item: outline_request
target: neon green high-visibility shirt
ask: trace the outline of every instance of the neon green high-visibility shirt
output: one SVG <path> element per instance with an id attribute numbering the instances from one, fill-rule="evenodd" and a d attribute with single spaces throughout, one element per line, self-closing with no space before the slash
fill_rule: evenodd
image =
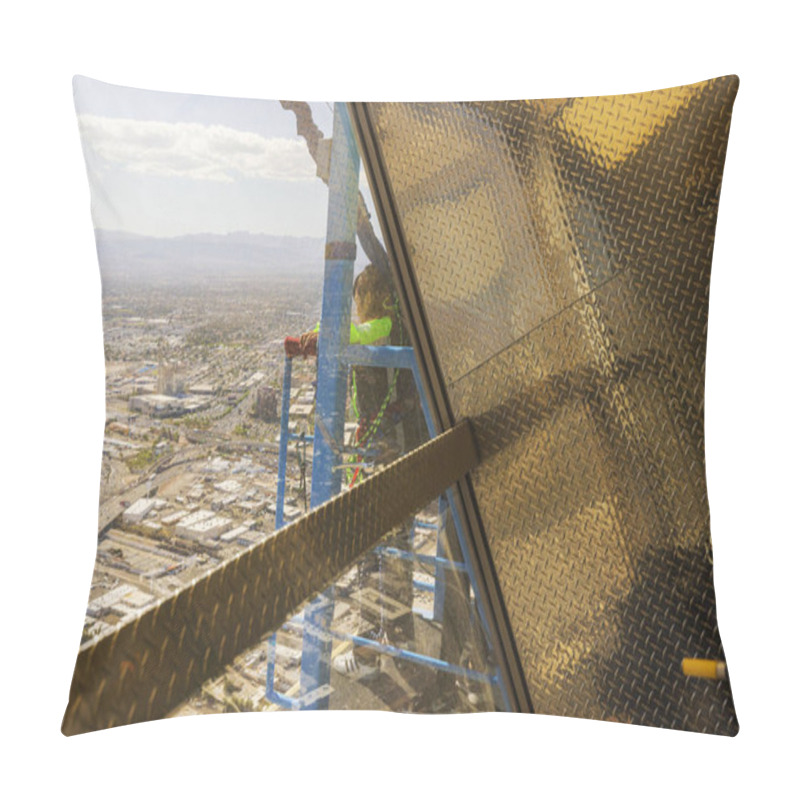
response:
<path id="1" fill-rule="evenodd" d="M 387 316 L 357 324 L 351 322 L 350 329 L 350 344 L 370 345 L 379 340 L 390 336 L 392 328 L 392 322 L 391 317 Z M 313 330 L 318 333 L 319 331 L 319 322 Z"/>
<path id="2" fill-rule="evenodd" d="M 350 343 L 354 344 L 369 345 L 380 339 L 389 337 L 392 329 L 392 322 L 391 317 L 386 316 L 366 322 L 358 324 L 351 323 L 350 330 Z"/>

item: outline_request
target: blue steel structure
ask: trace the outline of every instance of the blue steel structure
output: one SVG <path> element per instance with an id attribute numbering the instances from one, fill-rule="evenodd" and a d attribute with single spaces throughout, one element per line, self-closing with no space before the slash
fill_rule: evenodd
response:
<path id="1" fill-rule="evenodd" d="M 316 420 L 314 438 L 312 482 L 310 503 L 313 509 L 341 491 L 341 472 L 335 469 L 343 447 L 348 375 L 347 367 L 338 356 L 349 344 L 350 333 L 351 291 L 356 253 L 356 232 L 359 162 L 359 155 L 345 104 L 338 102 L 335 106 L 329 181 L 329 197 L 322 308 L 318 340 Z M 303 696 L 329 684 L 331 643 L 318 633 L 329 628 L 333 617 L 333 590 L 329 589 L 306 607 L 301 680 L 301 692 Z M 326 697 L 309 704 L 310 708 L 327 708 Z"/>
<path id="2" fill-rule="evenodd" d="M 337 103 L 334 109 L 334 126 L 330 167 L 327 236 L 322 308 L 318 340 L 316 409 L 310 505 L 314 508 L 341 492 L 348 374 L 351 365 L 412 370 L 430 437 L 438 435 L 426 401 L 414 352 L 411 347 L 349 345 L 354 265 L 359 164 L 359 157 L 345 104 Z M 296 616 L 287 624 L 302 628 L 300 698 L 290 697 L 275 690 L 276 635 L 269 639 L 266 698 L 287 708 L 320 709 L 329 705 L 332 640 L 348 640 L 386 654 L 474 680 L 497 685 L 505 706 L 510 706 L 498 671 L 486 674 L 438 659 L 341 631 L 332 630 L 334 600 L 332 587 L 308 603 L 302 616 Z M 445 557 L 443 529 L 448 511 L 455 508 L 451 489 L 440 500 L 436 557 L 385 546 L 376 548 L 382 555 L 429 564 L 435 567 L 435 583 L 415 582 L 416 588 L 434 592 L 433 618 L 440 622 L 444 617 L 445 585 L 447 570 L 467 571 L 472 586 L 476 586 L 470 563 L 455 563 Z M 288 449 L 289 440 L 313 441 L 311 436 L 289 432 L 292 359 L 286 356 L 283 379 L 278 480 L 276 502 L 276 529 L 283 527 Z M 460 518 L 453 512 L 453 522 L 464 553 L 464 538 Z M 486 630 L 480 601 L 476 607 Z M 427 524 L 416 520 L 416 528 Z"/>

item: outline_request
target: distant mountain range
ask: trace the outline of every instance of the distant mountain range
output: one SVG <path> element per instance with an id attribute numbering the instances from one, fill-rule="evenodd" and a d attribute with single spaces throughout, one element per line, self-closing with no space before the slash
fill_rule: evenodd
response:
<path id="1" fill-rule="evenodd" d="M 271 274 L 321 276 L 324 264 L 324 238 L 277 236 L 237 232 L 225 235 L 209 234 L 197 234 L 166 238 L 149 237 L 135 234 L 97 229 L 96 236 L 99 262 L 102 274 L 112 277 L 145 278 L 158 276 L 165 277 L 228 275 L 255 275 L 267 271 Z"/>

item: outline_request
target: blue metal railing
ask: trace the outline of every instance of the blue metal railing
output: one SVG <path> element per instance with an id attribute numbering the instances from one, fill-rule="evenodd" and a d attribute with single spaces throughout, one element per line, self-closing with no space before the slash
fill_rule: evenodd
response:
<path id="1" fill-rule="evenodd" d="M 487 673 L 470 670 L 443 660 L 353 634 L 331 630 L 331 620 L 325 618 L 332 609 L 332 593 L 318 597 L 311 605 L 311 612 L 306 612 L 302 622 L 303 648 L 301 661 L 307 657 L 308 647 L 315 647 L 327 651 L 329 660 L 332 640 L 348 640 L 356 644 L 374 649 L 384 654 L 496 686 L 507 709 L 508 699 L 498 671 Z M 416 519 L 414 527 L 438 531 L 436 556 L 379 544 L 374 552 L 435 568 L 434 583 L 412 581 L 416 588 L 434 593 L 434 609 L 432 618 L 441 622 L 444 617 L 446 571 L 465 571 L 474 587 L 472 570 L 468 561 L 456 562 L 448 559 L 442 533 L 453 502 L 452 489 L 439 499 L 439 516 L 436 523 Z M 413 370 L 424 416 L 430 421 L 425 396 L 419 381 L 414 352 L 411 347 L 369 346 L 348 346 L 341 355 L 342 363 L 388 368 L 405 368 Z M 318 708 L 327 705 L 327 693 L 317 696 L 320 685 L 301 687 L 300 698 L 292 697 L 275 690 L 276 634 L 272 634 L 268 643 L 267 699 L 288 709 Z M 283 442 L 302 437 L 288 430 L 291 387 L 284 384 L 281 420 L 281 441 L 276 516 L 276 529 L 284 524 L 283 507 L 285 488 L 279 482 L 285 482 L 288 452 Z M 451 513 L 459 542 L 463 544 L 463 532 L 458 514 Z M 291 365 L 284 369 L 284 379 L 291 382 Z M 432 423 L 428 423 L 429 436 L 436 435 Z M 478 613 L 485 628 L 481 606 L 478 602 Z M 314 692 L 309 703 L 304 699 L 308 692 Z M 301 676 L 308 676 L 309 671 L 301 668 Z"/>
<path id="2" fill-rule="evenodd" d="M 284 512 L 289 429 L 288 431 L 291 394 L 292 359 L 287 356 L 284 361 L 284 368 L 282 394 L 281 421 L 281 432 L 279 448 L 279 463 L 276 499 L 275 526 L 277 530 L 284 526 Z"/>

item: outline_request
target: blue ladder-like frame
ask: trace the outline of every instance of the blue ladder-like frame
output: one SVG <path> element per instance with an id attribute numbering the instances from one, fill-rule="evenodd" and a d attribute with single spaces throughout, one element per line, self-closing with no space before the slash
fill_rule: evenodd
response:
<path id="1" fill-rule="evenodd" d="M 344 426 L 348 375 L 351 365 L 412 370 L 429 436 L 437 435 L 429 409 L 413 349 L 408 347 L 350 345 L 350 315 L 354 267 L 359 164 L 358 151 L 345 103 L 335 103 L 330 167 L 328 216 L 322 308 L 318 341 L 316 412 L 311 493 L 311 508 L 316 507 L 341 492 L 341 456 L 344 446 Z M 276 634 L 269 639 L 266 695 L 269 700 L 291 708 L 328 708 L 331 647 L 333 638 L 358 640 L 360 644 L 457 674 L 473 672 L 456 665 L 332 630 L 333 614 L 333 591 L 331 587 L 305 606 L 301 666 L 300 698 L 290 698 L 274 689 Z M 442 533 L 447 505 L 451 511 L 462 552 L 466 553 L 464 534 L 451 489 L 447 493 L 447 504 L 441 499 L 434 590 L 434 618 L 444 619 L 445 578 L 447 569 L 466 569 L 472 586 L 477 586 L 469 560 L 463 565 L 452 565 L 444 556 Z M 285 360 L 282 399 L 278 482 L 276 498 L 276 529 L 283 528 L 288 446 L 290 440 L 304 439 L 308 443 L 313 437 L 289 432 L 289 409 L 291 394 L 292 361 L 288 356 Z M 497 671 L 483 678 L 499 687 L 506 708 L 510 708 L 506 691 Z M 476 603 L 484 630 L 488 630 L 480 599 L 476 595 Z M 421 559 L 420 554 L 406 553 L 397 557 Z"/>
<path id="2" fill-rule="evenodd" d="M 433 584 L 413 584 L 419 589 L 434 591 L 434 620 L 443 621 L 444 609 L 446 570 L 467 572 L 472 586 L 476 585 L 469 562 L 452 562 L 445 556 L 443 531 L 447 512 L 455 509 L 451 489 L 440 499 L 437 529 L 437 556 L 429 556 L 379 544 L 374 550 L 390 556 L 435 566 L 435 580 Z M 499 671 L 489 674 L 467 669 L 452 663 L 348 633 L 333 630 L 330 625 L 311 630 L 313 640 L 327 647 L 328 654 L 333 640 L 348 640 L 394 657 L 425 665 L 438 670 L 497 686 L 505 706 L 509 707 L 505 689 L 499 677 Z M 417 362 L 412 348 L 408 347 L 356 345 L 347 347 L 341 355 L 342 363 L 348 366 L 363 366 L 412 370 L 429 436 L 434 437 L 436 433 L 420 380 Z M 286 475 L 288 459 L 288 442 L 305 438 L 310 441 L 311 437 L 289 431 L 289 412 L 291 395 L 292 358 L 285 358 L 282 400 L 278 480 L 276 502 L 276 530 L 285 525 L 284 510 Z M 272 702 L 291 709 L 318 707 L 327 701 L 327 694 L 320 695 L 320 686 L 310 687 L 297 699 L 275 690 L 276 633 L 269 638 L 268 651 L 266 697 Z M 459 515 L 453 512 L 453 520 L 459 542 L 464 553 L 464 536 Z M 307 655 L 305 646 L 310 625 L 306 618 L 303 625 L 304 646 L 301 660 Z M 480 602 L 476 597 L 476 605 L 485 631 L 486 627 Z M 296 616 L 292 621 L 296 627 L 302 618 Z M 310 702 L 303 699 L 306 692 L 311 694 Z M 415 527 L 425 527 L 427 523 L 417 522 Z"/>

